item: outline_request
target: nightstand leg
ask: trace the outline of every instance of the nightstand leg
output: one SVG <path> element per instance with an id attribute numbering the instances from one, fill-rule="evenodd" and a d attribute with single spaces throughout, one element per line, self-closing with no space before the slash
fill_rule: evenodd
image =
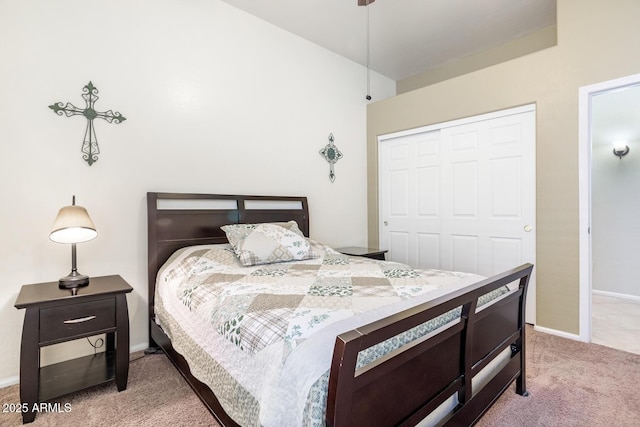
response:
<path id="1" fill-rule="evenodd" d="M 36 414 L 33 410 L 34 406 L 38 402 L 39 382 L 39 308 L 27 308 L 25 315 L 23 327 L 20 360 L 20 399 L 22 404 L 26 406 L 27 411 L 22 412 L 23 423 L 29 423 L 34 421 Z"/>
<path id="2" fill-rule="evenodd" d="M 128 377 L 130 340 L 129 337 L 129 322 L 126 298 L 126 294 L 120 294 L 116 296 L 116 322 L 117 326 L 116 341 L 116 382 L 118 391 L 126 390 Z"/>
<path id="3" fill-rule="evenodd" d="M 111 332 L 106 334 L 106 350 L 107 352 L 112 351 L 116 348 L 115 345 L 115 332 Z"/>

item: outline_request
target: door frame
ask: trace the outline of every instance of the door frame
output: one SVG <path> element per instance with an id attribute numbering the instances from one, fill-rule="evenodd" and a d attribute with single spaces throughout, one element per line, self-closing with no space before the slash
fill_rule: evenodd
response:
<path id="1" fill-rule="evenodd" d="M 528 112 L 536 112 L 536 103 L 523 105 L 496 111 L 444 122 L 419 127 L 395 132 L 377 136 L 377 145 L 386 140 L 415 134 L 468 124 L 480 121 L 489 120 L 496 118 Z"/>
<path id="2" fill-rule="evenodd" d="M 585 86 L 579 88 L 579 132 L 578 137 L 579 151 L 578 155 L 579 165 L 579 340 L 586 342 L 591 342 L 592 332 L 592 259 L 590 227 L 591 223 L 591 103 L 593 95 L 620 89 L 630 86 L 640 84 L 640 74 L 628 76 Z"/>

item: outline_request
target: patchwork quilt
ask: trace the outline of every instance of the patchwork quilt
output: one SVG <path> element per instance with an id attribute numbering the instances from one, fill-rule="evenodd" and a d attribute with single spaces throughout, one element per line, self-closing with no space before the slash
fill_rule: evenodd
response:
<path id="1" fill-rule="evenodd" d="M 279 426 L 324 425 L 328 374 L 336 335 L 437 297 L 480 280 L 480 276 L 464 273 L 414 269 L 404 264 L 343 255 L 319 243 L 308 240 L 319 257 L 300 261 L 282 262 L 244 267 L 230 245 L 213 245 L 184 248 L 172 256 L 159 272 L 156 290 L 156 311 L 158 322 L 172 340 L 174 348 L 186 358 L 194 375 L 211 388 L 228 414 L 242 425 Z M 358 361 L 361 366 L 459 317 L 459 308 L 361 353 Z M 483 297 L 483 304 L 504 292 L 500 289 Z"/>

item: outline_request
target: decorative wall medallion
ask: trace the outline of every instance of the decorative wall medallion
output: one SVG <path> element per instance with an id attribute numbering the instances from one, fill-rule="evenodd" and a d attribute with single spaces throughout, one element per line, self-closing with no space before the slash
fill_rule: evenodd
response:
<path id="1" fill-rule="evenodd" d="M 328 138 L 329 142 L 319 153 L 329 162 L 330 166 L 330 171 L 329 175 L 331 182 L 335 181 L 334 165 L 337 161 L 343 157 L 343 155 L 334 144 L 334 137 L 331 132 Z"/>
<path id="2" fill-rule="evenodd" d="M 110 123 L 114 123 L 118 124 L 127 119 L 119 113 L 109 110 L 105 112 L 97 112 L 94 108 L 94 104 L 99 98 L 97 95 L 98 91 L 91 81 L 83 87 L 83 92 L 82 96 L 85 101 L 86 105 L 84 109 L 79 108 L 68 102 L 64 105 L 61 101 L 49 106 L 55 113 L 61 116 L 64 114 L 68 117 L 76 115 L 82 115 L 88 120 L 82 147 L 83 158 L 90 166 L 98 160 L 98 155 L 100 152 L 93 122 L 96 117 L 105 120 Z"/>

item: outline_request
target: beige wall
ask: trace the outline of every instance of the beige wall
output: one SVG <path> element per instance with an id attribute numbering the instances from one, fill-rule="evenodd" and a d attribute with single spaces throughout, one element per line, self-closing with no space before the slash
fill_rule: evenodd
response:
<path id="1" fill-rule="evenodd" d="M 640 30 L 640 2 L 636 0 L 558 0 L 558 46 L 409 92 L 369 105 L 367 114 L 369 243 L 374 245 L 378 243 L 377 174 L 377 135 L 451 120 L 530 103 L 537 104 L 537 322 L 541 326 L 574 334 L 579 334 L 578 217 L 578 93 L 579 87 L 640 72 Z"/>

